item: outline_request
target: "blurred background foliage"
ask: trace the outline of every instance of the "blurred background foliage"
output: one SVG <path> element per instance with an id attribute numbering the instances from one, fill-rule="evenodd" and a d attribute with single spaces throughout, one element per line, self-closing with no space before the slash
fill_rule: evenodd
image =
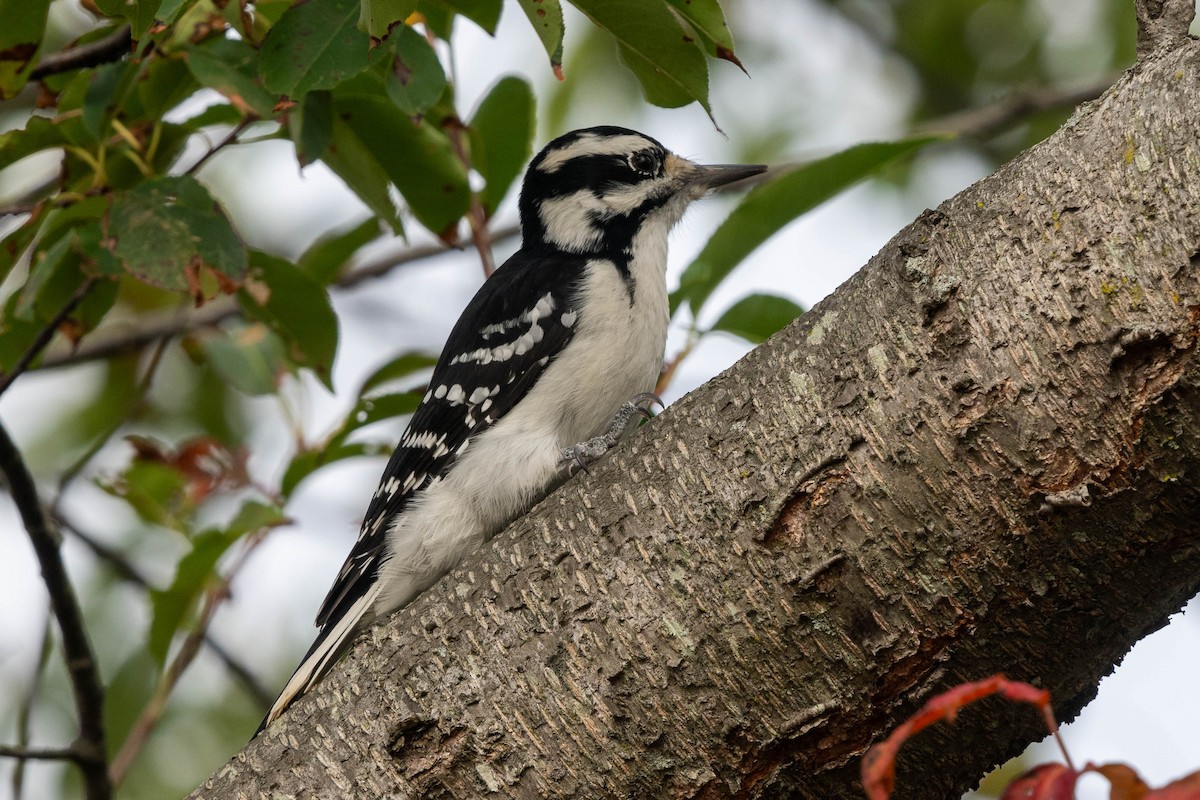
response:
<path id="1" fill-rule="evenodd" d="M 311 638 L 310 618 L 352 540 L 376 479 L 450 325 L 487 271 L 515 249 L 515 191 L 523 165 L 541 143 L 571 128 L 608 123 L 638 128 L 703 161 L 787 164 L 709 239 L 732 201 L 723 197 L 694 212 L 672 253 L 674 319 L 663 388 L 668 400 L 699 384 L 820 298 L 906 221 L 1050 133 L 1133 62 L 1135 26 L 1130 0 L 578 0 L 560 7 L 552 0 L 227 0 L 0 0 L 0 19 L 15 21 L 0 38 L 0 362 L 0 416 L 39 482 L 43 502 L 64 536 L 64 550 L 107 687 L 108 745 L 121 774 L 120 798 L 183 796 L 242 745 Z M 78 724 L 44 588 L 12 505 L 5 504 L 0 572 L 0 741 L 11 744 L 70 743 Z M 73 798 L 82 791 L 76 770 L 60 763 L 0 761 L 0 795 Z M 831 197 L 844 210 L 841 225 L 801 220 L 752 255 L 745 252 Z M 62 56 L 90 44 L 102 55 L 62 69 Z"/>

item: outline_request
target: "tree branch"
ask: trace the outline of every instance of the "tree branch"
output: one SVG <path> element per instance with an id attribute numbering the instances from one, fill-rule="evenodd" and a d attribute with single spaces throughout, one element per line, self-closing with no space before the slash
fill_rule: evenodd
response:
<path id="1" fill-rule="evenodd" d="M 103 38 L 95 41 L 80 45 L 46 56 L 30 73 L 29 80 L 38 80 L 51 75 L 116 61 L 128 54 L 132 45 L 131 28 L 125 25 Z"/>
<path id="2" fill-rule="evenodd" d="M 1190 42 L 1138 65 L 1065 128 L 909 226 L 839 290 L 721 376 L 674 404 L 588 473 L 574 478 L 457 570 L 361 639 L 321 684 L 196 791 L 194 799 L 282 794 L 462 797 L 614 796 L 859 798 L 856 758 L 938 688 L 1001 671 L 1051 690 L 1061 719 L 1073 718 L 1122 654 L 1200 589 L 1200 249 L 1200 43 Z M 952 729 L 932 729 L 906 747 L 899 797 L 958 798 L 983 772 L 1044 733 L 1031 717 L 994 709 L 964 711 Z"/>
<path id="3" fill-rule="evenodd" d="M 61 636 L 65 662 L 71 681 L 80 727 L 79 735 L 71 749 L 82 771 L 88 800 L 108 800 L 113 793 L 108 779 L 106 759 L 107 755 L 103 714 L 104 690 L 88 638 L 81 611 L 59 550 L 59 539 L 50 528 L 41 506 L 35 484 L 16 446 L 5 427 L 0 423 L 0 468 L 7 477 L 11 494 L 21 516 L 38 560 Z"/>
<path id="4" fill-rule="evenodd" d="M 1161 46 L 1171 47 L 1176 46 L 1187 38 L 1189 28 L 1196 14 L 1195 0 L 1134 0 L 1135 11 L 1138 27 L 1136 51 L 1139 58 L 1144 58 Z"/>
<path id="5" fill-rule="evenodd" d="M 917 126 L 914 132 L 919 133 L 951 132 L 960 137 L 979 139 L 987 139 L 1002 132 L 1030 115 L 1059 109 L 1070 108 L 1098 97 L 1113 84 L 1117 76 L 1105 76 L 1090 83 L 1072 87 L 1043 87 L 1014 93 L 993 103 L 926 121 Z"/>
<path id="6" fill-rule="evenodd" d="M 80 753 L 70 748 L 62 749 L 46 748 L 42 749 L 7 745 L 0 744 L 0 758 L 12 758 L 20 761 L 35 760 L 51 760 L 80 762 Z"/>

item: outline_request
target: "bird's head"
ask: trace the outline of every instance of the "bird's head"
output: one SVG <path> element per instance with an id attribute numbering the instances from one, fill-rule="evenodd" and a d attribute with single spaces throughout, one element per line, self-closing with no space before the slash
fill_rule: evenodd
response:
<path id="1" fill-rule="evenodd" d="M 549 247 L 574 253 L 600 253 L 629 248 L 634 236 L 648 224 L 665 234 L 682 216 L 687 206 L 713 188 L 763 172 L 765 165 L 698 165 L 677 155 L 649 136 L 622 127 L 606 126 L 573 131 L 552 141 L 533 159 L 525 175 L 519 205 L 524 247 Z"/>

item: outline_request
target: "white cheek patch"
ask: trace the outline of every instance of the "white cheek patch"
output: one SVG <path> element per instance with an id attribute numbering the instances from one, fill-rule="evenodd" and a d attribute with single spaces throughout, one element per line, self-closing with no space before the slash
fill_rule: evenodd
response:
<path id="1" fill-rule="evenodd" d="M 559 248 L 569 252 L 584 252 L 593 248 L 603 240 L 604 230 L 598 223 L 598 219 L 607 216 L 605 204 L 588 189 L 582 189 L 571 194 L 542 201 L 538 210 L 548 240 Z"/>
<path id="2" fill-rule="evenodd" d="M 547 154 L 537 167 L 540 172 L 554 173 L 572 159 L 583 156 L 616 155 L 623 155 L 647 148 L 653 143 L 641 135 L 630 134 L 602 137 L 595 134 L 585 134 L 566 145 Z"/>

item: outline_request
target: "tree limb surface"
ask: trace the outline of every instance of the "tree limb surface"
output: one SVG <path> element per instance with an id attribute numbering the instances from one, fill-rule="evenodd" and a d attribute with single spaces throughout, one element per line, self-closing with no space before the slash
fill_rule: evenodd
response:
<path id="1" fill-rule="evenodd" d="M 631 443 L 559 490 L 460 569 L 367 636 L 321 686 L 216 773 L 192 797 L 589 798 L 859 797 L 859 756 L 937 689 L 1000 671 L 1051 689 L 1061 717 L 1072 718 L 1132 644 L 1161 625 L 1200 587 L 1200 43 L 1189 40 L 1142 63 L 1049 139 L 909 226 L 838 291 L 721 376 L 669 408 Z M 1036 713 L 987 704 L 917 738 L 902 756 L 897 797 L 955 798 L 990 768 L 1040 736 Z"/>

